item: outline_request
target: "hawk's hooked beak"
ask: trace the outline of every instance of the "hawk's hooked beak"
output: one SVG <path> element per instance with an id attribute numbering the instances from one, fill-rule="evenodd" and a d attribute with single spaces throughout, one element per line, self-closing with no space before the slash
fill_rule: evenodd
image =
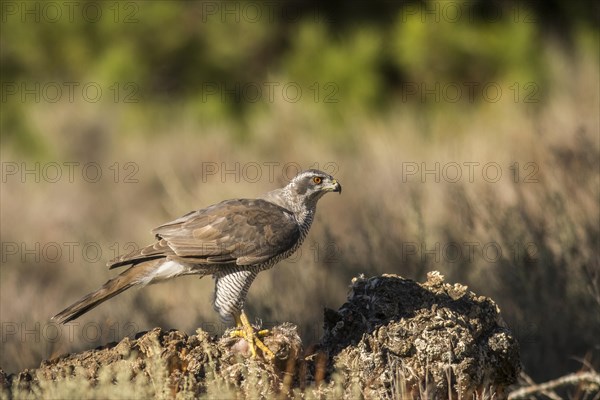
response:
<path id="1" fill-rule="evenodd" d="M 337 192 L 341 194 L 342 190 L 342 187 L 340 183 L 335 179 L 333 179 L 330 186 L 328 186 L 328 189 L 333 192 Z"/>

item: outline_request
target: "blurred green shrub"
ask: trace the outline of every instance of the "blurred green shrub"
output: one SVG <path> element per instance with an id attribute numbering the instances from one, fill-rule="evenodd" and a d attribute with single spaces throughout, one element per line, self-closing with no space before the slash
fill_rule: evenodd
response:
<path id="1" fill-rule="evenodd" d="M 552 90 L 545 67 L 551 62 L 544 53 L 544 43 L 559 34 L 570 47 L 579 33 L 588 30 L 597 33 L 591 10 L 581 5 L 552 5 L 546 8 L 535 3 L 470 1 L 466 2 L 397 2 L 375 1 L 371 4 L 337 2 L 316 7 L 306 0 L 294 3 L 253 2 L 261 11 L 261 18 L 252 19 L 250 15 L 236 15 L 235 7 L 242 9 L 244 2 L 158 2 L 142 1 L 121 3 L 81 2 L 72 18 L 67 18 L 66 9 L 57 21 L 38 20 L 30 15 L 3 15 L 0 63 L 3 83 L 68 82 L 100 82 L 104 87 L 134 82 L 139 106 L 123 113 L 146 111 L 150 117 L 171 114 L 173 108 L 183 110 L 199 121 L 240 125 L 243 132 L 255 115 L 271 108 L 266 83 L 279 83 L 275 89 L 281 98 L 284 84 L 298 84 L 303 92 L 301 105 L 319 109 L 321 116 L 342 128 L 344 117 L 357 113 L 386 113 L 399 99 L 418 112 L 433 109 L 457 113 L 457 106 L 448 102 L 429 102 L 417 97 L 405 101 L 407 84 L 463 83 L 468 82 L 536 83 L 543 91 Z M 10 95 L 4 102 L 0 125 L 2 137 L 26 153 L 35 152 L 31 144 L 41 140 L 28 122 L 29 112 L 40 105 Z M 77 13 L 91 3 L 104 15 L 96 22 L 88 22 Z M 233 7 L 234 13 L 210 13 L 209 7 Z M 32 10 L 44 6 L 44 2 L 14 3 Z M 566 16 L 564 23 L 551 30 L 544 24 Z M 258 97 L 242 91 L 251 89 L 257 84 L 263 91 Z M 461 17 L 455 20 L 448 6 L 460 8 Z"/>

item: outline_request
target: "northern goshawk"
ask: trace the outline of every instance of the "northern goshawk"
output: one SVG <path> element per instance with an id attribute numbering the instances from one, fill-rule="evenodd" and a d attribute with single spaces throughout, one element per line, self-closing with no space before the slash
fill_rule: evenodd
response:
<path id="1" fill-rule="evenodd" d="M 232 335 L 242 337 L 248 342 L 252 355 L 256 357 L 256 347 L 260 348 L 265 356 L 272 357 L 272 353 L 261 341 L 249 322 L 244 310 L 244 303 L 249 288 L 258 273 L 274 266 L 277 262 L 290 256 L 298 249 L 307 235 L 315 214 L 318 200 L 327 192 L 341 192 L 341 185 L 331 175 L 318 170 L 312 169 L 300 173 L 283 188 L 271 191 L 256 199 L 231 199 L 187 214 L 178 219 L 155 228 L 152 232 L 156 238 L 156 242 L 133 253 L 112 260 L 108 265 L 112 268 L 130 265 L 128 269 L 106 283 L 98 290 L 89 294 L 56 315 L 52 318 L 62 324 L 74 319 L 114 296 L 133 286 L 154 283 L 184 275 L 196 274 L 201 276 L 212 275 L 215 280 L 214 306 L 223 320 L 235 320 L 237 328 Z"/>

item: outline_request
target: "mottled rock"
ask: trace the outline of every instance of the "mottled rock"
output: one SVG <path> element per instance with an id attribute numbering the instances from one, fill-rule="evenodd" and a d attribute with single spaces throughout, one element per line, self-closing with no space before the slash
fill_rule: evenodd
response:
<path id="1" fill-rule="evenodd" d="M 333 369 L 340 371 L 347 382 L 356 381 L 369 397 L 389 397 L 395 394 L 423 395 L 448 398 L 448 390 L 465 398 L 476 392 L 492 391 L 500 395 L 508 385 L 515 383 L 520 370 L 518 344 L 501 317 L 499 309 L 491 299 L 469 292 L 464 285 L 444 283 L 442 274 L 431 272 L 426 283 L 422 284 L 394 275 L 384 275 L 367 279 L 360 277 L 353 280 L 347 302 L 337 311 L 327 310 L 325 314 L 325 332 L 321 349 L 327 352 Z"/>

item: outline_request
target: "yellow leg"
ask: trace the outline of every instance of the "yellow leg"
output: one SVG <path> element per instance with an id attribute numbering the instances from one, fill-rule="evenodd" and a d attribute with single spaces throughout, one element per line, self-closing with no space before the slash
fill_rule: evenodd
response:
<path id="1" fill-rule="evenodd" d="M 253 359 L 257 356 L 256 346 L 261 350 L 263 355 L 267 359 L 275 358 L 273 352 L 259 339 L 270 334 L 269 330 L 262 330 L 255 332 L 253 327 L 249 322 L 246 314 L 242 311 L 239 316 L 236 314 L 235 318 L 237 329 L 231 332 L 231 337 L 240 337 L 246 340 L 249 345 Z"/>

